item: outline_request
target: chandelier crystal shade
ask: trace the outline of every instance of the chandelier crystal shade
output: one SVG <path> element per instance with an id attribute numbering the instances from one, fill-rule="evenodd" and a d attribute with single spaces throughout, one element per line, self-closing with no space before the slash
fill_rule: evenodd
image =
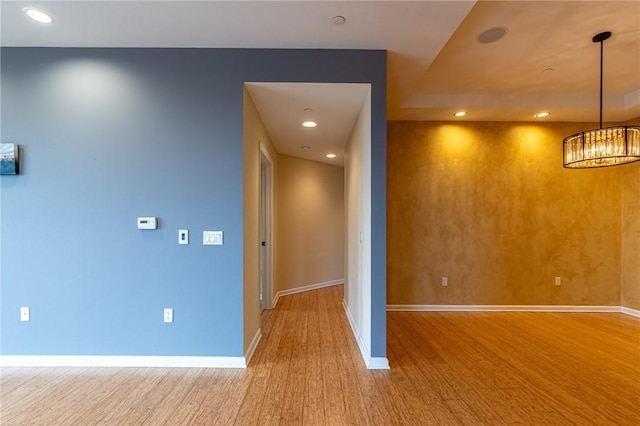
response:
<path id="1" fill-rule="evenodd" d="M 566 137 L 563 141 L 563 163 L 565 168 L 591 168 L 613 166 L 640 161 L 640 126 L 619 126 L 602 128 L 603 55 L 603 42 L 611 36 L 611 32 L 603 32 L 593 37 L 592 42 L 600 42 L 600 128 L 595 130 L 589 130 Z"/>
<path id="2" fill-rule="evenodd" d="M 619 126 L 586 131 L 564 138 L 564 168 L 590 168 L 611 166 L 640 161 L 640 126 Z"/>

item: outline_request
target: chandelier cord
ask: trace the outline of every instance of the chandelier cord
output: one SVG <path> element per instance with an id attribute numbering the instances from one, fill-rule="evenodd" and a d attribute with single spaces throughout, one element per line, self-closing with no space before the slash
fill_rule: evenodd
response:
<path id="1" fill-rule="evenodd" d="M 600 39 L 600 99 L 599 122 L 599 128 L 602 129 L 603 125 L 603 69 L 603 49 L 604 39 L 602 36 Z"/>

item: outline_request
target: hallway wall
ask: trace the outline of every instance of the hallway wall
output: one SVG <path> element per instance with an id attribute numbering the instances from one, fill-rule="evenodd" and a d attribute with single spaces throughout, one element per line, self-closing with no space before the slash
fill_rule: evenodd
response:
<path id="1" fill-rule="evenodd" d="M 345 239 L 344 178 L 344 168 L 310 160 L 279 154 L 277 162 L 278 166 L 277 186 L 278 198 L 277 203 L 278 245 L 276 254 L 278 275 L 275 292 L 344 279 L 344 243 Z"/>
<path id="2" fill-rule="evenodd" d="M 243 200 L 244 204 L 243 221 L 244 230 L 243 239 L 243 275 L 244 279 L 243 298 L 244 322 L 244 348 L 245 354 L 255 337 L 256 332 L 260 329 L 260 290 L 259 263 L 260 253 L 259 224 L 260 216 L 259 205 L 260 183 L 260 145 L 263 145 L 273 160 L 274 180 L 277 175 L 277 152 L 248 91 L 245 86 L 243 90 L 243 165 L 244 169 L 243 184 Z M 277 188 L 274 188 L 274 200 L 277 200 Z M 274 229 L 274 235 L 277 238 L 277 229 Z M 277 210 L 277 204 L 274 208 L 274 215 Z M 273 243 L 276 247 L 275 237 Z M 274 220 L 274 228 L 277 226 Z"/>

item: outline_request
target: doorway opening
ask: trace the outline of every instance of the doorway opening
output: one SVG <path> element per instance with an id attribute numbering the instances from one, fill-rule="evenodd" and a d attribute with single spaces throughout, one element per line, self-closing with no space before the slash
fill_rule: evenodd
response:
<path id="1" fill-rule="evenodd" d="M 263 310 L 273 308 L 279 297 L 343 283 L 343 306 L 360 350 L 368 367 L 376 360 L 371 355 L 373 339 L 371 280 L 372 202 L 372 92 L 370 83 L 280 83 L 246 82 L 244 98 L 245 119 L 244 124 L 246 194 L 253 198 L 246 198 L 245 248 L 245 348 L 252 348 L 251 336 L 259 336 Z M 340 168 L 340 203 L 320 190 L 319 180 L 313 177 L 318 167 L 303 167 L 303 163 L 312 163 L 323 168 Z M 310 130 L 302 125 L 310 113 L 318 125 Z M 326 238 L 339 228 L 343 235 L 337 243 Z M 331 219 L 337 214 L 337 204 L 343 205 L 340 220 Z M 299 195 L 292 203 L 290 197 Z"/>

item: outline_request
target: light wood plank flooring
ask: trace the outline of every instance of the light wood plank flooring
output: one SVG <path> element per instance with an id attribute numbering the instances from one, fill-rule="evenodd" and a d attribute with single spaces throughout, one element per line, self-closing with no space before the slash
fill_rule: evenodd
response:
<path id="1" fill-rule="evenodd" d="M 223 424 L 340 425 L 347 424 L 406 425 L 484 424 L 489 425 L 640 425 L 640 320 L 619 314 L 491 313 L 388 313 L 388 355 L 391 371 L 366 371 L 341 305 L 343 287 L 338 286 L 281 298 L 276 310 L 263 313 L 263 338 L 248 370 L 203 369 L 11 368 L 1 370 L 0 421 L 2 425 L 146 425 Z"/>

